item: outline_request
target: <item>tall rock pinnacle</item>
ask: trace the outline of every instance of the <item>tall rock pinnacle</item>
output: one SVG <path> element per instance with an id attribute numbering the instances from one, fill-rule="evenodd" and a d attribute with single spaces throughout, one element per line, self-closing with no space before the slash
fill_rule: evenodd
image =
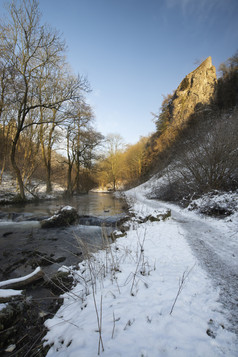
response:
<path id="1" fill-rule="evenodd" d="M 180 84 L 174 94 L 172 99 L 171 108 L 172 120 L 178 123 L 186 122 L 189 116 L 198 108 L 198 104 L 209 104 L 214 95 L 215 90 L 217 81 L 216 74 L 216 70 L 212 63 L 211 57 L 208 57 L 205 61 L 200 64 L 197 68 L 186 76 Z"/>

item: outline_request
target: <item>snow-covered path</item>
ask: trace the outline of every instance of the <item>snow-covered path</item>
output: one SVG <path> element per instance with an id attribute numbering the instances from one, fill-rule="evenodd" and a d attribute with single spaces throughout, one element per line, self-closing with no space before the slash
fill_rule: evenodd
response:
<path id="1" fill-rule="evenodd" d="M 236 357 L 238 352 L 238 336 L 234 333 L 236 328 L 237 309 L 235 305 L 236 289 L 235 275 L 237 263 L 233 254 L 236 255 L 235 224 L 201 217 L 191 212 L 158 201 L 146 199 L 146 189 L 139 187 L 126 193 L 128 199 L 131 203 L 131 209 L 135 216 L 131 221 L 126 236 L 118 239 L 79 264 L 77 270 L 66 267 L 61 268 L 71 273 L 75 279 L 75 285 L 69 293 L 64 294 L 64 303 L 54 317 L 44 322 L 49 330 L 45 338 L 45 344 L 51 346 L 46 357 L 60 357 L 95 356 L 99 354 L 105 357 L 114 356 L 145 357 L 211 357 Z M 167 219 L 160 219 L 167 208 L 172 210 L 172 216 Z M 231 236 L 231 242 L 226 246 L 223 241 Z M 151 217 L 158 217 L 154 221 Z"/>
<path id="2" fill-rule="evenodd" d="M 212 280 L 220 289 L 220 300 L 229 313 L 228 318 L 231 324 L 230 329 L 238 334 L 238 242 L 235 243 L 234 239 L 235 235 L 233 234 L 230 236 L 223 231 L 206 222 L 189 218 L 181 214 L 173 212 L 172 214 L 174 218 L 183 228 L 186 233 L 185 237 L 202 266 L 208 273 Z"/>
<path id="3" fill-rule="evenodd" d="M 236 223 L 223 222 L 222 220 L 203 217 L 180 208 L 178 206 L 159 201 L 146 199 L 144 195 L 136 192 L 136 200 L 142 203 L 147 211 L 150 206 L 152 210 L 156 209 L 167 208 L 171 209 L 171 216 L 173 220 L 181 229 L 182 235 L 184 235 L 188 243 L 203 269 L 205 269 L 215 286 L 220 288 L 220 300 L 226 310 L 226 314 L 230 324 L 230 330 L 234 332 L 238 335 L 238 228 Z"/>

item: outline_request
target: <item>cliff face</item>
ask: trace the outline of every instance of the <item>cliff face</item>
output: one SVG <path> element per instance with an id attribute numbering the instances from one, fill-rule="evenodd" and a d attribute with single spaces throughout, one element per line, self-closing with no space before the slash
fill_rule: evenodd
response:
<path id="1" fill-rule="evenodd" d="M 170 111 L 171 112 L 172 120 L 178 123 L 186 122 L 189 116 L 199 107 L 198 104 L 209 104 L 214 95 L 217 82 L 216 74 L 216 70 L 212 63 L 211 57 L 208 57 L 203 63 L 192 72 L 187 75 L 180 84 L 176 90 L 172 99 Z"/>

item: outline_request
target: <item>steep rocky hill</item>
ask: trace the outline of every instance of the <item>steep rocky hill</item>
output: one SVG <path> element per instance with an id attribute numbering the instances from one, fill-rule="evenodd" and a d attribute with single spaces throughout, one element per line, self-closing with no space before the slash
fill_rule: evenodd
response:
<path id="1" fill-rule="evenodd" d="M 201 105 L 209 104 L 214 98 L 217 82 L 216 72 L 216 68 L 212 64 L 212 60 L 209 56 L 202 64 L 193 71 L 186 76 L 179 85 L 174 94 L 172 98 L 170 111 L 171 113 L 172 120 L 179 124 L 182 122 L 186 122 L 191 114 L 192 114 L 201 107 Z"/>
<path id="2" fill-rule="evenodd" d="M 154 157 L 168 149 L 174 141 L 176 141 L 179 134 L 184 128 L 188 126 L 193 116 L 204 110 L 208 110 L 215 100 L 217 84 L 216 70 L 212 63 L 211 57 L 208 57 L 204 62 L 193 71 L 187 75 L 186 75 L 172 95 L 166 96 L 162 105 L 161 110 L 156 122 L 157 130 L 151 139 L 151 150 L 149 150 L 149 156 L 153 155 L 152 162 L 154 161 Z"/>
<path id="3" fill-rule="evenodd" d="M 212 64 L 212 60 L 209 56 L 202 64 L 184 78 L 177 88 L 172 96 L 168 96 L 163 103 L 161 111 L 157 118 L 157 132 L 152 136 L 148 146 L 147 153 L 148 161 L 150 161 L 149 174 L 156 174 L 164 177 L 163 188 L 154 191 L 154 197 L 165 200 L 180 201 L 184 199 L 188 200 L 192 197 L 199 197 L 203 194 L 215 190 L 236 190 L 238 186 L 238 114 L 237 107 L 238 101 L 233 101 L 233 106 L 229 105 L 224 95 L 220 101 L 220 94 L 223 87 L 230 91 L 235 99 L 236 84 L 238 84 L 238 66 L 229 66 L 225 75 L 217 80 L 215 68 Z"/>

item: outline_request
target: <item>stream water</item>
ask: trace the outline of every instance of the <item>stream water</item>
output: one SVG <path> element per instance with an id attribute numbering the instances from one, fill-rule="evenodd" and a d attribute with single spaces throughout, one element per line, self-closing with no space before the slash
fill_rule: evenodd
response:
<path id="1" fill-rule="evenodd" d="M 74 264 L 78 261 L 81 254 L 80 248 L 78 243 L 81 240 L 89 245 L 91 249 L 96 249 L 101 244 L 102 230 L 100 222 L 108 222 L 108 226 L 112 225 L 124 215 L 124 208 L 123 201 L 114 197 L 112 194 L 96 193 L 88 193 L 90 194 L 74 196 L 70 199 L 65 199 L 61 198 L 53 201 L 42 201 L 35 203 L 28 203 L 24 205 L 11 205 L 0 207 L 0 281 L 5 279 L 14 278 L 20 275 L 30 273 L 37 264 L 42 266 L 48 275 L 59 268 L 59 262 L 68 265 Z M 39 220 L 52 216 L 55 212 L 65 205 L 69 205 L 75 208 L 81 217 L 89 216 L 92 218 L 82 223 L 83 224 L 60 228 L 41 229 Z"/>
<path id="2" fill-rule="evenodd" d="M 33 271 L 36 267 L 40 266 L 45 274 L 43 279 L 32 284 L 24 289 L 26 298 L 22 301 L 9 304 L 10 312 L 1 317 L 0 312 L 0 356 L 44 356 L 46 352 L 43 347 L 41 342 L 45 333 L 44 320 L 56 312 L 60 304 L 59 296 L 64 290 L 57 289 L 52 282 L 60 266 L 65 265 L 75 265 L 83 259 L 82 247 L 80 241 L 87 244 L 89 250 L 94 251 L 102 246 L 102 222 L 107 226 L 108 234 L 113 230 L 116 224 L 125 215 L 125 203 L 111 194 L 95 193 L 76 196 L 71 199 L 60 199 L 49 201 L 42 201 L 35 203 L 28 203 L 23 206 L 11 205 L 0 207 L 0 281 L 27 275 Z M 74 207 L 82 218 L 78 224 L 67 227 L 42 229 L 39 221 L 49 217 L 66 204 Z M 12 343 L 15 347 L 12 353 L 5 352 L 6 347 Z M 63 282 L 64 288 L 71 285 L 67 280 Z M 37 338 L 40 343 L 35 343 Z"/>

